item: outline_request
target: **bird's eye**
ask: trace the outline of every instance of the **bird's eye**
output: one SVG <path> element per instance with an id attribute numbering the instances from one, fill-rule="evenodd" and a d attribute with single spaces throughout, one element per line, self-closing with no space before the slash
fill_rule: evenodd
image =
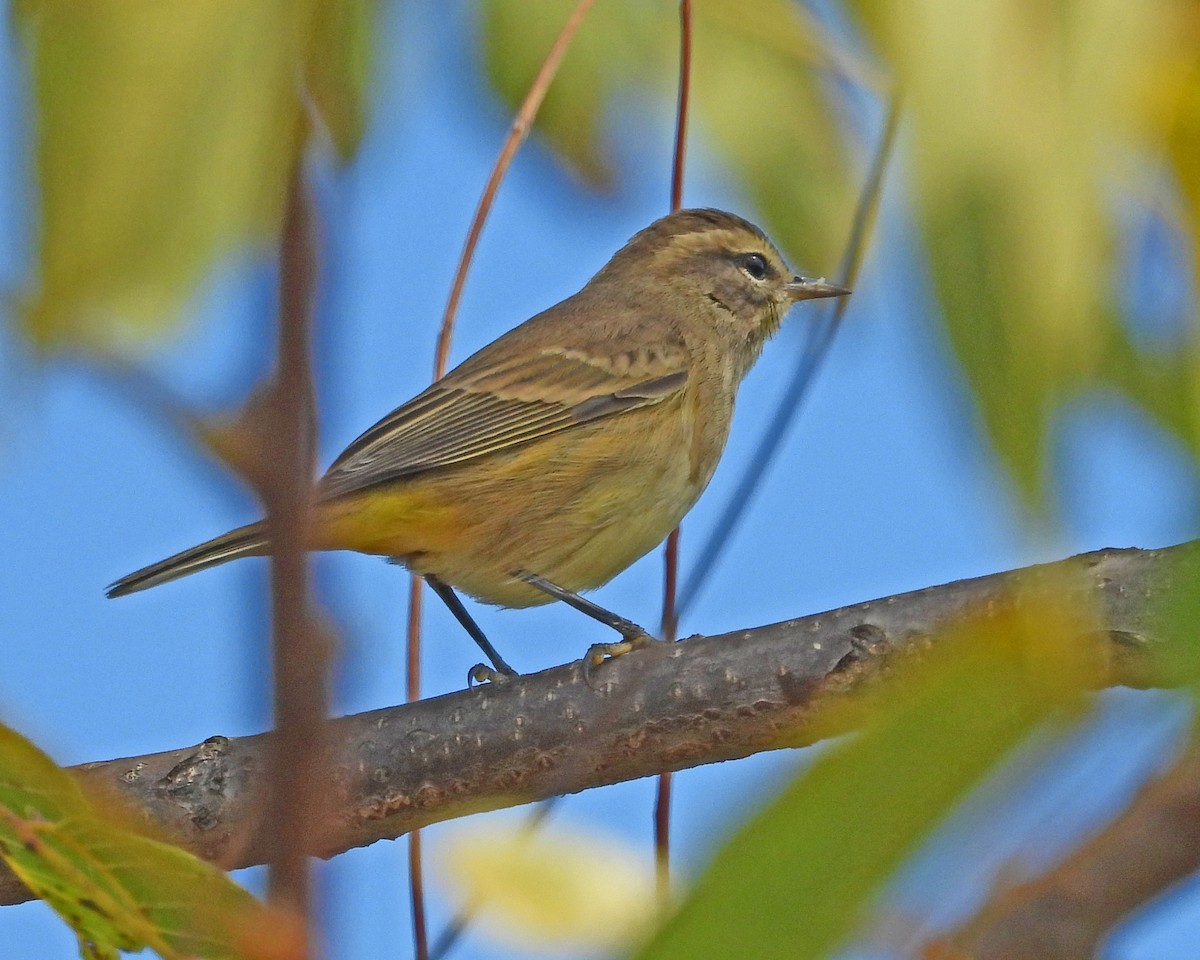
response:
<path id="1" fill-rule="evenodd" d="M 768 266 L 765 257 L 759 253 L 744 254 L 740 259 L 740 265 L 751 278 L 758 281 L 764 280 L 768 272 Z"/>

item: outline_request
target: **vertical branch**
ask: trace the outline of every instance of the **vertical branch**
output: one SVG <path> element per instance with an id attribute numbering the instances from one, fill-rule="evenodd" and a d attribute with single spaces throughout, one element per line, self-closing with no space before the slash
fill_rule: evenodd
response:
<path id="1" fill-rule="evenodd" d="M 551 47 L 513 121 L 482 193 L 461 253 L 436 342 L 433 375 L 435 382 L 445 374 L 448 363 L 454 323 L 470 264 L 499 187 L 521 144 L 527 139 L 543 100 L 573 38 L 594 0 L 579 0 Z M 407 695 L 409 702 L 420 698 L 420 634 L 423 581 L 414 575 L 410 580 L 409 611 L 406 635 Z M 428 939 L 425 918 L 420 836 L 418 830 L 409 834 L 409 866 L 416 960 L 428 960 Z"/>
<path id="2" fill-rule="evenodd" d="M 692 52 L 692 21 L 691 0 L 680 0 L 680 59 L 676 125 L 671 193 L 671 212 L 678 211 L 682 206 L 682 200 L 686 147 L 686 140 L 690 103 L 690 83 Z"/>
<path id="3" fill-rule="evenodd" d="M 307 553 L 311 488 L 314 462 L 314 394 L 310 365 L 310 334 L 317 270 L 315 215 L 304 172 L 303 139 L 299 137 L 288 193 L 281 240 L 277 379 L 269 415 L 272 428 L 264 432 L 263 496 L 272 551 L 271 578 L 275 732 L 272 739 L 269 805 L 270 852 L 269 893 L 272 903 L 305 919 L 308 915 L 311 896 L 307 855 L 316 821 L 315 797 L 322 757 L 323 722 L 326 714 L 326 653 L 310 612 Z"/>
<path id="4" fill-rule="evenodd" d="M 414 830 L 408 834 L 408 867 L 410 883 L 410 901 L 412 916 L 414 960 L 428 960 L 429 952 L 423 881 L 422 848 L 420 830 Z M 420 699 L 420 631 L 423 595 L 422 580 L 416 576 L 410 576 L 409 604 L 406 637 L 406 698 L 409 703 Z"/>
<path id="5" fill-rule="evenodd" d="M 671 212 L 678 211 L 682 207 L 687 125 L 689 112 L 692 45 L 692 19 L 691 0 L 680 0 L 680 61 L 677 111 L 671 191 Z M 664 910 L 669 906 L 670 878 L 670 827 L 671 773 L 659 774 L 657 785 L 654 820 L 656 885 L 659 901 Z M 663 641 L 672 642 L 676 639 L 678 623 L 676 603 L 679 547 L 681 532 L 678 526 L 668 537 L 664 552 L 664 590 L 661 631 Z"/>
<path id="6" fill-rule="evenodd" d="M 670 826 L 672 775 L 669 771 L 658 775 L 654 814 L 655 864 L 656 890 L 660 908 L 665 913 L 670 905 Z M 678 562 L 681 527 L 676 527 L 669 536 L 664 549 L 664 574 L 663 611 L 660 631 L 663 641 L 674 642 L 677 637 L 677 615 L 675 605 L 678 577 Z"/>

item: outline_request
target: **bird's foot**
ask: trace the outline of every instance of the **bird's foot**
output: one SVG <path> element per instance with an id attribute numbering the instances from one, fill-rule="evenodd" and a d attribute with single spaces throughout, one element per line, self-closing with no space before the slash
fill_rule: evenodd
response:
<path id="1" fill-rule="evenodd" d="M 582 660 L 584 680 L 589 686 L 593 686 L 594 671 L 605 662 L 638 650 L 662 642 L 632 621 L 624 621 L 623 629 L 619 627 L 623 640 L 611 642 L 594 644 L 589 647 Z"/>
<path id="2" fill-rule="evenodd" d="M 477 663 L 468 671 L 467 680 L 468 690 L 476 685 L 481 685 L 485 683 L 498 683 L 518 675 L 516 671 L 506 665 L 502 668 L 498 669 L 483 663 Z"/>

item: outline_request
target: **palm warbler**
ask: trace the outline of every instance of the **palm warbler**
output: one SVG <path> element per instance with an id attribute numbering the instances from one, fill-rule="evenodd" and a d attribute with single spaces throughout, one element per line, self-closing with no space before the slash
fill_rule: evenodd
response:
<path id="1" fill-rule="evenodd" d="M 313 549 L 346 549 L 393 558 L 426 579 L 501 672 L 512 673 L 472 620 L 452 588 L 488 603 L 516 609 L 562 599 L 621 632 L 624 643 L 597 645 L 605 653 L 618 653 L 648 639 L 643 629 L 577 595 L 603 584 L 661 542 L 691 508 L 709 482 L 727 440 L 738 386 L 793 302 L 847 294 L 838 286 L 793 275 L 763 231 L 738 216 L 711 208 L 672 212 L 636 234 L 580 291 L 500 337 L 361 435 L 337 458 L 314 490 Z M 109 597 L 128 594 L 241 557 L 270 553 L 262 522 L 239 528 L 133 573 L 109 586 Z"/>

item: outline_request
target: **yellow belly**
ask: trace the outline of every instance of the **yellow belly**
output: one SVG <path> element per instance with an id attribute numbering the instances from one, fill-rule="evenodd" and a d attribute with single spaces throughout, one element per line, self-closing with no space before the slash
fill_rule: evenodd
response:
<path id="1" fill-rule="evenodd" d="M 532 572 L 577 593 L 605 583 L 663 540 L 693 505 L 711 477 L 723 443 L 697 445 L 693 419 L 668 410 L 651 408 L 566 431 L 504 452 L 405 478 L 321 506 L 317 547 L 324 549 L 347 549 L 399 558 L 415 573 L 430 574 L 480 600 L 507 607 L 524 607 L 549 602 L 550 597 L 513 576 L 518 571 Z"/>

